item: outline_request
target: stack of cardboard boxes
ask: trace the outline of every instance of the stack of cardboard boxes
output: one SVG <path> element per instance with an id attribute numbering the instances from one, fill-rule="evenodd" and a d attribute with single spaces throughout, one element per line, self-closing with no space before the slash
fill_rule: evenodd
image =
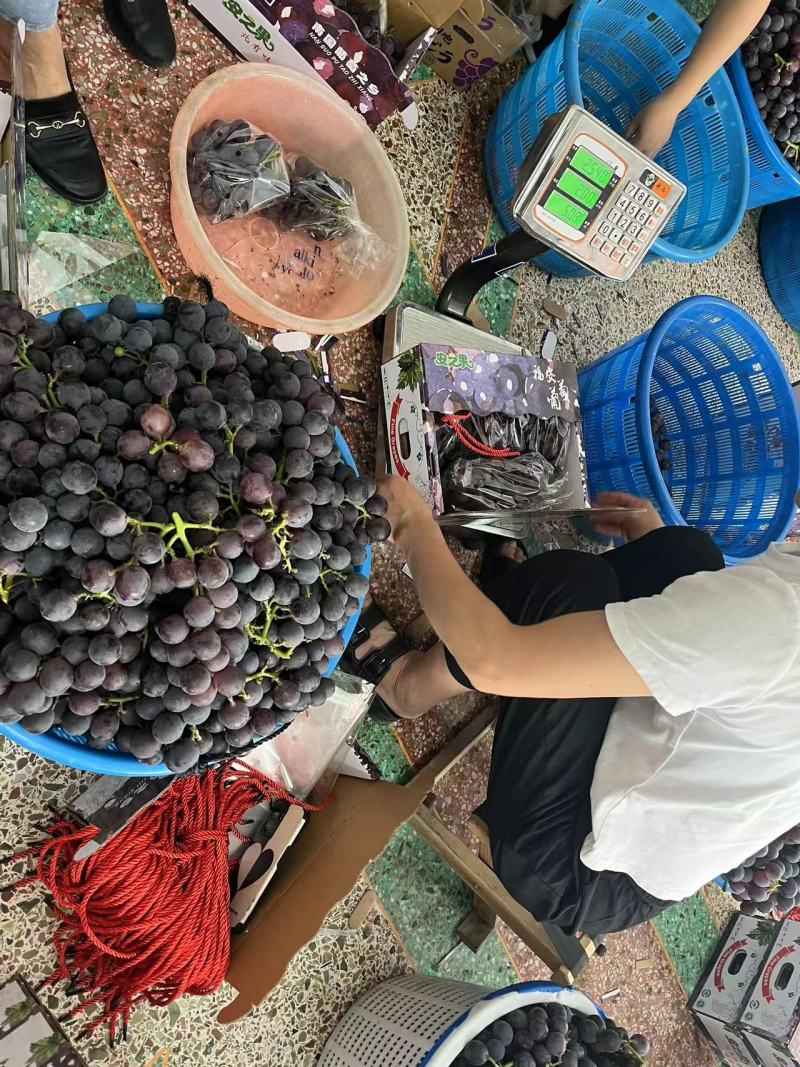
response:
<path id="1" fill-rule="evenodd" d="M 729 926 L 720 948 L 689 1002 L 701 1029 L 723 1057 L 729 1067 L 799 1067 L 800 1057 L 800 922 L 788 918 L 780 923 L 770 919 L 739 916 Z"/>

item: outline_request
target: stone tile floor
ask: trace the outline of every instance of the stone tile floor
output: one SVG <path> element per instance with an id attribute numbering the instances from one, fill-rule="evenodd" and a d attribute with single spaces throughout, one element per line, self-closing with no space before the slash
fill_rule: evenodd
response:
<path id="1" fill-rule="evenodd" d="M 350 895 L 325 921 L 338 929 L 368 883 L 377 889 L 380 904 L 356 939 L 319 938 L 300 952 L 275 992 L 248 1018 L 226 1028 L 215 1017 L 230 995 L 228 988 L 205 1000 L 188 998 L 164 1011 L 139 1012 L 127 1043 L 110 1052 L 98 1038 L 80 1044 L 89 1061 L 117 1065 L 161 1063 L 310 1067 L 336 1020 L 362 989 L 385 977 L 413 969 L 498 987 L 511 981 L 544 977 L 541 963 L 503 926 L 475 956 L 462 946 L 438 967 L 456 943 L 456 927 L 469 909 L 469 893 L 410 828 L 403 827 Z M 232 60 L 222 45 L 176 0 L 170 0 L 180 50 L 177 64 L 162 73 L 143 68 L 124 54 L 105 28 L 100 0 L 64 0 L 60 8 L 72 73 L 94 128 L 115 191 L 102 205 L 79 210 L 56 198 L 32 177 L 29 187 L 29 221 L 33 243 L 49 249 L 50 233 L 95 238 L 113 264 L 52 297 L 54 305 L 105 298 L 115 290 L 128 290 L 142 300 L 157 299 L 165 289 L 187 295 L 192 282 L 173 237 L 169 221 L 167 150 L 172 121 L 188 90 L 209 73 Z M 706 292 L 727 296 L 756 316 L 778 348 L 794 381 L 800 376 L 800 350 L 793 332 L 780 320 L 760 280 L 753 222 L 748 217 L 735 241 L 711 262 L 690 266 L 663 261 L 646 267 L 622 290 L 596 279 L 573 282 L 551 278 L 531 267 L 490 285 L 481 295 L 478 306 L 494 331 L 536 348 L 545 330 L 558 328 L 559 355 L 583 364 L 648 328 L 663 310 L 685 296 Z M 399 175 L 409 208 L 413 250 L 399 298 L 432 307 L 440 281 L 460 262 L 500 233 L 487 197 L 481 162 L 483 135 L 492 109 L 520 71 L 513 62 L 462 94 L 422 71 L 415 85 L 422 121 L 413 134 L 391 120 L 378 133 Z M 706 1067 L 714 1060 L 697 1039 L 684 1003 L 731 909 L 726 895 L 712 887 L 669 911 L 656 922 L 611 939 L 607 956 L 589 967 L 580 982 L 595 999 L 619 989 L 604 1005 L 629 1027 L 641 1029 L 654 1037 L 653 1067 Z M 79 784 L 81 774 L 53 766 L 4 742 L 0 743 L 0 856 L 34 836 L 45 803 L 56 804 Z M 481 704 L 475 697 L 439 708 L 420 721 L 397 730 L 366 726 L 359 739 L 388 779 L 404 782 Z M 369 467 L 374 453 L 379 345 L 368 327 L 342 339 L 332 358 L 339 378 L 364 391 L 371 405 L 348 410 L 344 429 L 359 462 Z M 35 983 L 50 967 L 50 920 L 45 906 L 34 895 L 1 903 L 0 980 L 18 968 Z M 466 818 L 482 798 L 490 751 L 485 742 L 455 769 L 441 789 L 443 815 L 456 832 L 466 835 Z M 411 582 L 401 574 L 402 561 L 392 546 L 381 546 L 374 561 L 374 592 L 398 626 L 410 621 L 419 611 Z M 557 324 L 542 309 L 545 296 L 567 307 L 567 320 Z M 51 1007 L 60 1013 L 66 1001 L 52 993 Z"/>

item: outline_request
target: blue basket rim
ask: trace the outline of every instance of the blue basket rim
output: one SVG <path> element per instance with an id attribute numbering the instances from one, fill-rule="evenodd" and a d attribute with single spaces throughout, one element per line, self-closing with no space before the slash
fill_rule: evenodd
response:
<path id="1" fill-rule="evenodd" d="M 745 162 L 746 174 L 743 182 L 739 206 L 725 233 L 713 243 L 702 248 L 702 260 L 711 258 L 728 244 L 739 230 L 746 210 L 750 183 L 746 130 L 737 95 L 725 70 L 720 68 L 707 82 L 717 102 L 726 95 L 734 116 L 739 116 L 736 132 L 739 140 L 738 151 Z M 580 83 L 579 44 L 584 21 L 598 5 L 598 0 L 578 0 L 573 7 L 564 31 L 563 52 L 565 84 L 569 101 L 583 106 L 583 96 Z M 661 0 L 658 13 L 672 26 L 677 25 L 684 41 L 691 40 L 693 46 L 702 33 L 700 26 L 676 0 Z M 660 236 L 653 243 L 652 250 L 662 257 L 675 262 L 693 263 L 698 261 L 698 250 L 687 249 Z M 727 135 L 732 136 L 731 123 L 726 122 Z"/>
<path id="2" fill-rule="evenodd" d="M 759 335 L 784 380 L 795 417 L 795 455 L 800 454 L 800 415 L 792 395 L 792 386 L 785 367 L 775 346 L 761 326 L 744 310 L 727 299 L 711 295 L 696 295 L 679 301 L 664 313 L 650 330 L 641 354 L 637 378 L 637 391 L 636 422 L 640 454 L 647 478 L 663 514 L 668 515 L 672 525 L 686 525 L 686 521 L 672 500 L 659 467 L 651 429 L 649 399 L 654 363 L 662 340 L 673 323 L 697 305 L 717 308 L 726 315 L 747 320 L 750 328 Z M 793 513 L 771 540 L 781 541 L 791 528 L 794 518 Z M 750 557 L 736 556 L 735 562 Z M 735 561 L 732 557 L 725 557 L 730 563 Z"/>
<path id="3" fill-rule="evenodd" d="M 166 776 L 172 773 L 164 763 L 147 765 L 118 750 L 98 750 L 49 733 L 33 735 L 18 724 L 0 725 L 0 733 L 24 749 L 62 765 L 81 770 L 113 776 L 144 778 Z M 163 303 L 137 302 L 136 308 L 139 318 L 159 318 L 163 313 Z M 344 459 L 354 470 L 358 470 L 349 447 L 338 426 L 335 426 L 335 439 Z M 78 306 L 86 317 L 90 320 L 109 310 L 107 302 Z M 358 622 L 360 612 L 351 616 L 341 634 L 345 647 L 349 644 Z M 368 545 L 365 561 L 354 569 L 369 579 L 373 552 Z M 48 322 L 56 323 L 61 312 L 56 310 L 42 317 Z M 326 677 L 331 675 L 336 668 L 340 657 L 330 664 Z"/>
<path id="4" fill-rule="evenodd" d="M 800 196 L 800 173 L 788 161 L 780 151 L 771 136 L 757 108 L 744 65 L 741 49 L 733 54 L 726 65 L 732 82 L 736 89 L 740 107 L 747 126 L 762 153 L 780 174 L 782 180 L 797 188 L 797 196 Z"/>

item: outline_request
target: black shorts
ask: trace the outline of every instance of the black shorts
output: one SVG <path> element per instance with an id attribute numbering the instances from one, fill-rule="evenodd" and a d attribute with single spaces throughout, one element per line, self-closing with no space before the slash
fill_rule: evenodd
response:
<path id="1" fill-rule="evenodd" d="M 612 699 L 545 700 L 501 698 L 486 800 L 480 811 L 489 829 L 495 871 L 509 892 L 540 921 L 554 923 L 569 933 L 583 932 L 593 936 L 621 931 L 651 918 L 671 903 L 652 898 L 625 873 L 589 870 L 579 855 L 592 826 L 590 792 L 596 764 L 616 700 Z M 658 594 L 680 576 L 723 568 L 723 557 L 708 535 L 690 527 L 667 527 L 601 556 L 569 551 L 550 552 L 520 564 L 509 561 L 507 570 L 486 593 L 511 621 L 526 626 L 569 613 L 604 609 L 607 604 Z M 474 688 L 449 651 L 445 654 L 451 674 L 463 685 Z"/>

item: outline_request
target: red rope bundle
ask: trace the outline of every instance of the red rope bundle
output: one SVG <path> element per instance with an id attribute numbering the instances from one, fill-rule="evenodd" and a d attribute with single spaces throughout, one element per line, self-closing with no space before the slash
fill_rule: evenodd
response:
<path id="1" fill-rule="evenodd" d="M 462 443 L 468 448 L 480 456 L 487 458 L 517 458 L 521 452 L 509 449 L 496 449 L 486 445 L 474 436 L 463 424 L 472 417 L 471 413 L 457 415 L 453 414 L 443 416 L 443 421 L 451 428 Z"/>
<path id="2" fill-rule="evenodd" d="M 101 1005 L 101 1015 L 85 1027 L 88 1033 L 107 1020 L 112 1044 L 119 1026 L 125 1033 L 131 1012 L 141 1001 L 162 1007 L 186 993 L 203 995 L 218 989 L 226 973 L 230 955 L 228 838 L 250 807 L 262 800 L 280 799 L 296 803 L 279 785 L 246 765 L 232 765 L 177 780 L 159 799 L 133 819 L 127 827 L 86 860 L 72 863 L 78 849 L 97 834 L 93 827 L 80 827 L 60 819 L 48 830 L 48 839 L 12 858 L 11 862 L 37 856 L 37 872 L 15 883 L 14 889 L 41 881 L 50 892 L 58 923 L 53 939 L 59 965 L 44 985 L 70 978 L 70 991 L 83 997 L 70 1016 Z M 306 811 L 321 810 L 305 803 Z"/>

